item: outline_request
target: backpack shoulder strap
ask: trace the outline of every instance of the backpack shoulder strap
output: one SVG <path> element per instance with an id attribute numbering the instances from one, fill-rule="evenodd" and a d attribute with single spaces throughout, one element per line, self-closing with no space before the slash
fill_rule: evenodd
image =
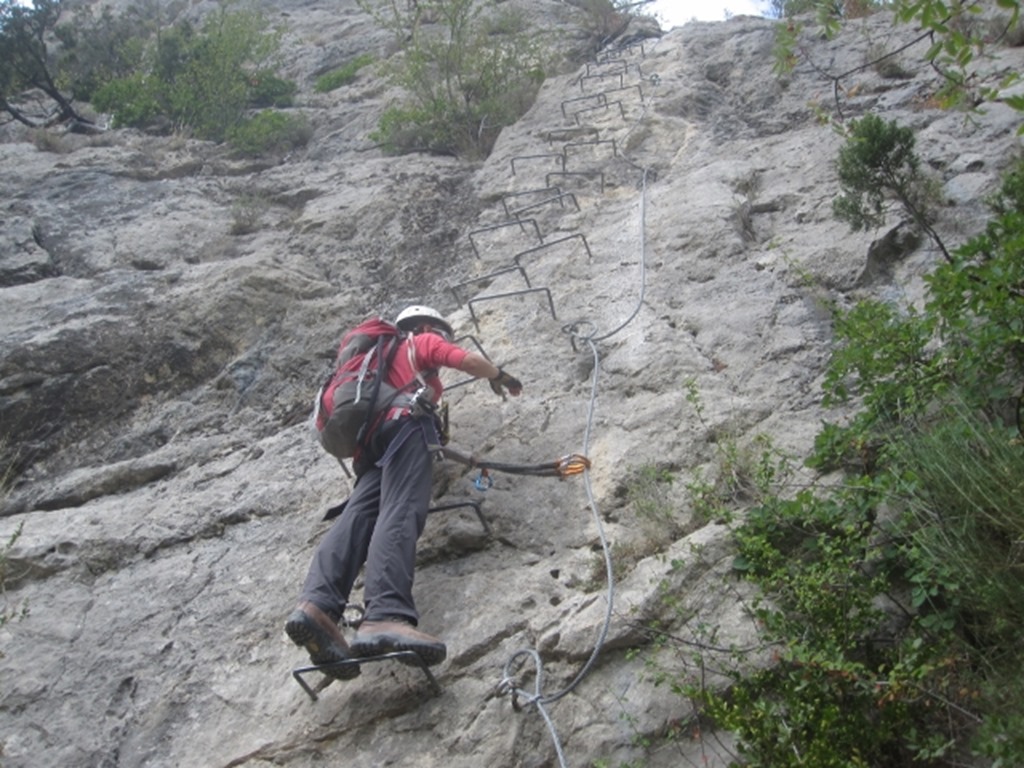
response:
<path id="1" fill-rule="evenodd" d="M 389 337 L 382 335 L 378 337 L 375 349 L 367 354 L 367 359 L 372 354 L 376 354 L 378 362 L 372 390 L 370 395 L 366 418 L 357 435 L 357 443 L 361 446 L 365 444 L 372 432 L 376 414 L 380 409 L 376 406 L 382 384 L 393 361 L 401 342 L 401 336 Z"/>

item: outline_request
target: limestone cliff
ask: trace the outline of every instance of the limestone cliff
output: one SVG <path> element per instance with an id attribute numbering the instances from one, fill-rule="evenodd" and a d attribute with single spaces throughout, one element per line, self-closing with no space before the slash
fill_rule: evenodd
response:
<path id="1" fill-rule="evenodd" d="M 686 487 L 724 472 L 721 445 L 746 446 L 761 434 L 800 464 L 823 417 L 819 389 L 830 340 L 829 306 L 867 294 L 915 299 L 936 253 L 925 243 L 880 257 L 885 231 L 854 235 L 831 214 L 839 136 L 820 116 L 846 120 L 871 111 L 915 128 L 920 155 L 944 188 L 941 231 L 956 243 L 981 227 L 986 195 L 1018 146 L 1019 115 L 997 101 L 972 117 L 935 108 L 936 74 L 921 61 L 925 43 L 902 52 L 898 78 L 863 66 L 879 45 L 894 51 L 915 35 L 882 15 L 849 23 L 834 41 L 806 34 L 802 64 L 784 78 L 773 75 L 774 22 L 753 17 L 690 25 L 616 49 L 546 79 L 536 104 L 481 163 L 421 155 L 385 157 L 366 138 L 394 94 L 371 67 L 345 88 L 322 95 L 311 88 L 315 75 L 361 52 L 384 53 L 388 42 L 352 1 L 283 0 L 272 6 L 287 24 L 288 75 L 302 85 L 298 107 L 316 129 L 308 147 L 274 163 L 233 160 L 224 147 L 119 129 L 96 137 L 67 135 L 43 152 L 24 130 L 7 125 L 0 148 L 0 406 L 11 485 L 3 498 L 0 539 L 22 530 L 8 561 L 6 600 L 30 613 L 0 629 L 3 766 L 135 766 L 534 766 L 610 764 L 643 758 L 650 767 L 727 763 L 727 735 L 662 742 L 667 726 L 690 722 L 691 704 L 645 673 L 643 623 L 660 619 L 678 639 L 744 645 L 755 635 L 731 566 L 726 524 L 700 516 Z M 422 540 L 416 594 L 425 630 L 445 637 L 450 659 L 437 670 L 438 696 L 418 670 L 380 663 L 310 699 L 290 674 L 307 661 L 282 632 L 329 507 L 346 496 L 350 482 L 309 433 L 309 404 L 344 329 L 367 314 L 392 313 L 409 301 L 430 303 L 525 384 L 524 397 L 501 402 L 485 384 L 449 381 L 454 445 L 492 460 L 522 463 L 586 452 L 593 469 L 567 481 L 495 473 L 487 491 L 459 464 L 437 467 L 437 504 L 477 502 L 489 531 L 469 506 L 435 514 Z M 523 1 L 571 46 L 580 10 L 555 0 Z M 533 690 L 533 652 L 541 662 L 549 728 L 535 705 L 514 709 L 505 678 Z M 1022 67 L 1020 49 L 993 48 L 977 67 L 987 83 Z M 675 477 L 655 488 L 658 515 L 645 513 L 634 494 L 653 470 Z M 674 646 L 646 652 L 680 675 L 691 674 L 689 653 Z M 256 206 L 255 224 L 236 235 L 239 207 Z M 601 538 L 610 548 L 616 584 L 607 590 Z"/>

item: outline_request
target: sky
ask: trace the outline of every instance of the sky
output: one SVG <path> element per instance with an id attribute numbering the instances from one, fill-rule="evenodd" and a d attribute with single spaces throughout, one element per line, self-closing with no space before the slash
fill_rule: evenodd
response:
<path id="1" fill-rule="evenodd" d="M 679 26 L 695 18 L 701 21 L 725 21 L 727 11 L 734 15 L 764 15 L 760 8 L 768 4 L 757 0 L 656 0 L 650 6 L 650 11 L 646 7 L 644 11 L 661 16 L 663 28 L 670 29 L 674 26 Z"/>

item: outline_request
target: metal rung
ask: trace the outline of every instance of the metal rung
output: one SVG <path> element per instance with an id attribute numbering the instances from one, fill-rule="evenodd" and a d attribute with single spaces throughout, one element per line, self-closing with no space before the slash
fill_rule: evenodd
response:
<path id="1" fill-rule="evenodd" d="M 554 246 L 577 238 L 581 240 L 588 255 L 588 259 L 592 261 L 593 256 L 588 243 L 585 237 L 582 233 L 577 233 L 544 244 L 518 253 L 514 257 L 514 261 L 517 266 L 521 266 L 520 261 L 522 257 L 536 253 Z"/>
<path id="2" fill-rule="evenodd" d="M 629 91 L 636 89 L 639 95 L 641 102 L 644 100 L 644 95 L 641 86 L 637 83 L 632 85 L 624 86 L 620 88 L 607 90 L 603 92 L 605 96 L 624 91 Z"/>
<path id="3" fill-rule="evenodd" d="M 580 115 L 586 112 L 591 112 L 603 108 L 608 109 L 615 105 L 619 106 L 620 116 L 623 118 L 627 117 L 621 101 L 607 102 L 603 107 L 593 107 L 577 111 L 574 116 L 577 124 L 580 124 Z"/>
<path id="4" fill-rule="evenodd" d="M 622 59 L 609 59 L 605 61 L 595 62 L 595 66 L 599 66 L 622 63 L 622 75 L 628 75 L 631 67 L 635 68 L 637 72 L 637 76 L 642 79 L 643 77 L 641 66 L 638 62 L 627 62 Z M 588 63 L 588 67 L 587 74 L 591 74 L 589 68 L 590 64 Z"/>
<path id="5" fill-rule="evenodd" d="M 544 138 L 550 142 L 562 142 L 577 138 L 581 135 L 590 134 L 600 138 L 600 128 L 589 126 L 578 126 L 576 127 L 551 129 L 544 134 Z"/>
<path id="6" fill-rule="evenodd" d="M 543 159 L 558 158 L 562 159 L 562 154 L 553 153 L 551 154 L 542 154 L 536 155 L 516 156 L 510 159 L 510 163 L 512 176 L 516 175 L 516 160 L 530 160 Z"/>
<path id="7" fill-rule="evenodd" d="M 565 152 L 567 161 L 568 161 L 568 150 L 571 148 L 587 146 L 598 146 L 604 144 L 611 144 L 613 151 L 613 156 L 617 156 L 617 146 L 615 138 L 611 139 L 569 143 L 566 144 L 563 150 Z"/>
<path id="8" fill-rule="evenodd" d="M 527 287 L 531 287 L 529 280 L 524 268 L 519 265 L 508 267 L 474 278 L 449 286 L 458 306 L 462 307 L 462 302 L 456 289 L 476 283 L 482 282 L 508 273 L 517 271 L 521 273 L 525 282 Z"/>
<path id="9" fill-rule="evenodd" d="M 641 57 L 645 57 L 645 48 L 642 40 L 616 47 L 596 57 L 597 63 L 602 63 L 602 59 L 613 59 L 618 58 L 621 53 L 634 53 L 636 48 L 639 47 Z"/>
<path id="10" fill-rule="evenodd" d="M 490 362 L 491 358 L 486 352 L 482 345 L 477 338 L 471 335 L 465 335 L 453 339 L 453 344 L 458 344 L 465 340 L 470 340 L 482 356 Z"/>
<path id="11" fill-rule="evenodd" d="M 515 198 L 533 194 L 558 195 L 562 194 L 561 188 L 556 187 L 547 187 L 515 193 L 509 193 L 502 196 L 502 203 L 506 217 L 512 217 L 508 205 L 508 200 Z"/>
<path id="12" fill-rule="evenodd" d="M 553 319 L 557 320 L 552 296 L 549 288 L 533 288 L 531 289 L 484 296 L 471 299 L 468 303 L 470 314 L 475 326 L 479 329 L 479 322 L 473 309 L 473 304 L 482 302 L 502 299 L 517 296 L 525 295 L 530 293 L 543 292 L 547 295 L 549 306 Z"/>
<path id="13" fill-rule="evenodd" d="M 547 175 L 546 179 L 546 183 L 550 184 L 551 177 L 555 176 L 559 176 L 563 178 L 576 177 L 584 178 L 590 180 L 594 178 L 596 174 L 600 181 L 600 190 L 603 194 L 605 186 L 604 172 L 579 172 L 575 173 L 565 172 L 560 173 L 556 172 L 552 172 Z"/>
<path id="14" fill-rule="evenodd" d="M 492 531 L 482 512 L 480 501 L 470 500 L 469 501 L 452 503 L 428 509 L 428 513 L 432 513 L 467 507 L 472 507 L 486 534 L 490 536 Z"/>
<path id="15" fill-rule="evenodd" d="M 586 65 L 586 75 L 592 75 L 591 66 L 609 66 L 615 64 L 621 64 L 623 72 L 628 71 L 628 63 L 623 59 L 607 59 L 603 61 L 587 62 Z"/>
<path id="16" fill-rule="evenodd" d="M 304 680 L 303 675 L 314 672 L 320 672 L 326 674 L 325 670 L 349 666 L 362 666 L 363 664 L 394 659 L 410 666 L 418 666 L 427 678 L 435 696 L 440 696 L 442 691 L 435 677 L 421 657 L 412 650 L 399 651 L 373 656 L 357 658 L 323 664 L 306 666 L 294 669 L 292 673 L 293 677 L 315 703 L 318 699 L 317 690 L 315 690 Z M 329 677 L 328 684 L 332 681 Z"/>
<path id="17" fill-rule="evenodd" d="M 458 344 L 467 339 L 471 341 L 481 355 L 490 362 L 492 360 L 479 341 L 473 335 L 465 335 L 453 339 L 453 343 Z M 478 380 L 478 377 L 470 377 L 449 385 L 445 385 L 445 391 L 449 391 L 459 387 L 464 386 Z"/>
<path id="18" fill-rule="evenodd" d="M 621 72 L 617 73 L 609 73 L 594 75 L 584 75 L 580 77 L 580 82 L 581 90 L 585 90 L 584 83 L 586 80 L 595 79 L 602 79 L 608 77 L 617 77 L 619 82 L 620 87 L 624 87 L 624 73 Z"/>
<path id="19" fill-rule="evenodd" d="M 565 208 L 564 199 L 570 197 L 578 212 L 580 207 L 575 195 L 572 193 L 560 193 L 560 194 L 525 207 L 512 211 L 510 215 L 517 217 L 521 214 L 531 210 L 553 202 L 558 202 L 563 209 Z"/>
<path id="20" fill-rule="evenodd" d="M 469 233 L 468 237 L 475 254 L 479 258 L 480 254 L 473 236 L 511 226 L 519 226 L 522 231 L 526 232 L 525 224 L 532 223 L 538 242 L 542 243 L 543 239 L 536 221 L 532 219 L 516 219 L 516 220 L 486 227 Z"/>
<path id="21" fill-rule="evenodd" d="M 565 100 L 561 102 L 561 111 L 564 118 L 569 116 L 566 113 L 566 106 L 575 102 L 597 99 L 600 105 L 606 103 L 606 98 L 603 92 L 599 92 L 594 94 L 590 94 L 583 96 Z"/>

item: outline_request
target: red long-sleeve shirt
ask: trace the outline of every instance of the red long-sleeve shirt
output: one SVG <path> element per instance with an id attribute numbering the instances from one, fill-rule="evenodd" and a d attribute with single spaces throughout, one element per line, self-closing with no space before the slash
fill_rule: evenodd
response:
<path id="1" fill-rule="evenodd" d="M 386 383 L 397 388 L 405 387 L 415 380 L 417 369 L 423 376 L 425 381 L 434 392 L 433 402 L 439 401 L 443 391 L 443 385 L 438 375 L 438 369 L 445 367 L 459 369 L 469 352 L 445 340 L 437 334 L 427 332 L 407 338 L 401 342 L 390 367 Z M 410 359 L 409 347 L 411 343 L 414 349 L 415 370 Z"/>

